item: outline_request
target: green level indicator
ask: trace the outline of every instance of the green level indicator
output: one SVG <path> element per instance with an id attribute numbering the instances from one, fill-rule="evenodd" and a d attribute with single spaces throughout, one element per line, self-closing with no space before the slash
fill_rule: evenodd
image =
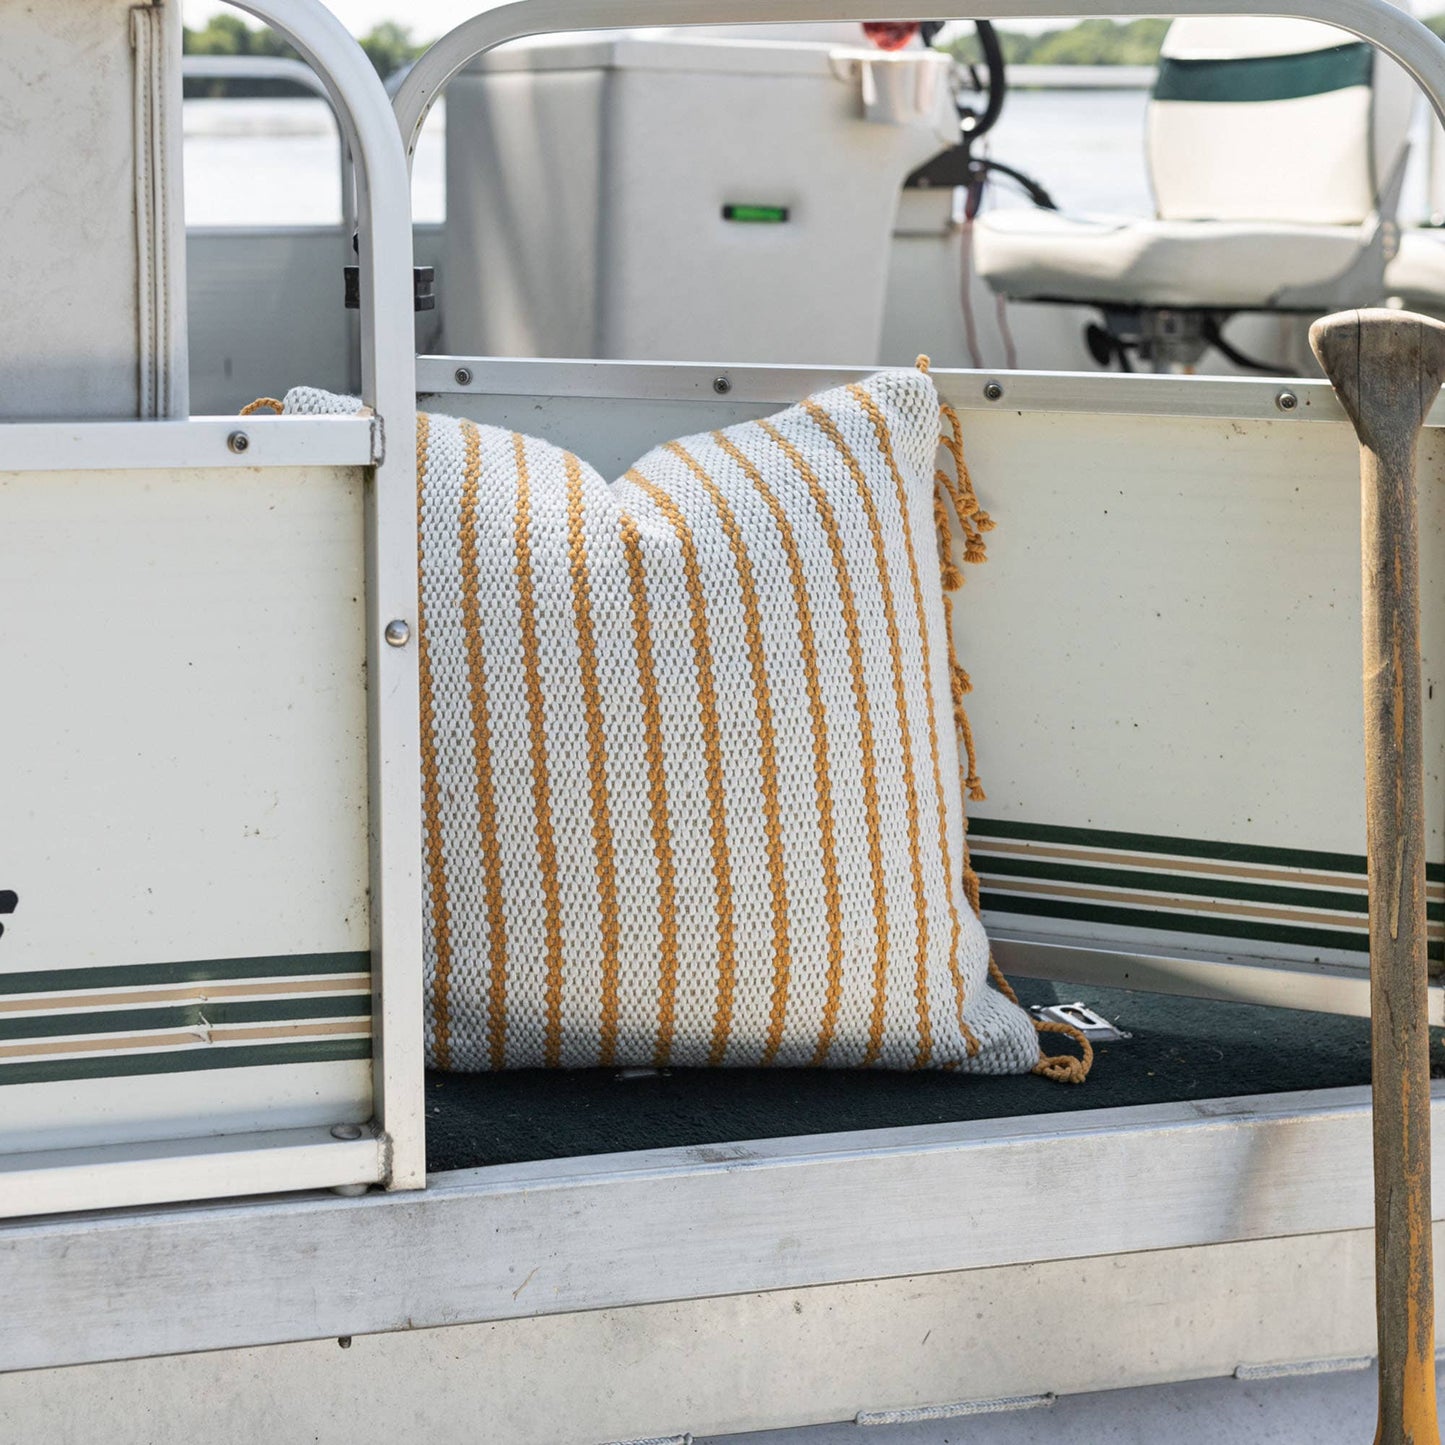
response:
<path id="1" fill-rule="evenodd" d="M 780 223 L 787 222 L 789 218 L 789 209 L 785 206 L 750 204 L 728 204 L 723 207 L 722 213 L 724 220 L 746 223 Z"/>

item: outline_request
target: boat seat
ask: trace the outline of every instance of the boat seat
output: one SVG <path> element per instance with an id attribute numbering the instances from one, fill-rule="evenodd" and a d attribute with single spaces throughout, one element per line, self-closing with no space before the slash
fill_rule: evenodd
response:
<path id="1" fill-rule="evenodd" d="M 1414 94 L 1413 85 L 1398 67 L 1346 33 L 1311 20 L 1191 17 L 1174 21 L 1167 33 L 1146 114 L 1145 143 L 1154 217 L 1105 217 L 1042 211 L 988 210 L 974 226 L 975 263 L 980 277 L 1007 299 L 1097 305 L 1116 316 L 1168 309 L 1217 315 L 1245 311 L 1321 312 L 1382 301 Z"/>
<path id="2" fill-rule="evenodd" d="M 1233 221 L 1192 222 L 1100 216 L 1068 216 L 1044 210 L 1011 210 L 993 213 L 977 238 L 979 269 L 994 289 L 1012 297 L 1057 302 L 1236 310 L 1309 309 L 1326 306 L 1361 253 L 1360 227 L 1248 223 Z M 1442 279 L 1445 275 L 1445 249 L 1442 245 Z"/>
<path id="3" fill-rule="evenodd" d="M 1406 308 L 1439 317 L 1445 316 L 1445 230 L 1431 228 L 1408 231 L 1402 234 L 1397 253 L 1386 267 L 1385 285 L 1387 295 L 1402 302 Z"/>

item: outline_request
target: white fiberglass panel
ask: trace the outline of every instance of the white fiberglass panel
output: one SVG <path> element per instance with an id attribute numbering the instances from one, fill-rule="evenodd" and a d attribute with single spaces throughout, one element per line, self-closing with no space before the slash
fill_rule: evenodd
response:
<path id="1" fill-rule="evenodd" d="M 0 1084 L 1 1148 L 37 1148 L 287 1126 L 369 1116 L 370 1023 L 362 475 L 353 469 L 0 473 L 0 604 L 10 620 L 0 645 L 8 758 L 0 840 Z"/>

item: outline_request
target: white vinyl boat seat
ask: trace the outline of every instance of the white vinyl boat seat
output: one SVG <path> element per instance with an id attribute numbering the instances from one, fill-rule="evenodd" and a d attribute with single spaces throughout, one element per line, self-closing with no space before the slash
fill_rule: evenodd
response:
<path id="1" fill-rule="evenodd" d="M 979 270 L 996 290 L 1014 298 L 1057 302 L 1231 310 L 1308 310 L 1327 301 L 1363 251 L 1361 227 L 1227 221 L 1181 221 L 1069 215 L 1038 209 L 994 212 L 976 237 Z"/>
<path id="2" fill-rule="evenodd" d="M 1155 217 L 1071 216 L 1049 211 L 988 211 L 975 226 L 976 269 L 995 291 L 1011 299 L 1227 312 L 1241 310 L 1320 311 L 1380 302 L 1384 294 L 1384 266 L 1406 149 L 1414 87 L 1397 67 L 1343 32 L 1314 22 L 1255 18 L 1188 18 L 1174 21 L 1166 37 L 1146 117 L 1146 151 Z"/>
<path id="3" fill-rule="evenodd" d="M 1426 228 L 1403 232 L 1397 253 L 1386 267 L 1386 294 L 1401 301 L 1407 309 L 1445 317 L 1445 229 Z"/>

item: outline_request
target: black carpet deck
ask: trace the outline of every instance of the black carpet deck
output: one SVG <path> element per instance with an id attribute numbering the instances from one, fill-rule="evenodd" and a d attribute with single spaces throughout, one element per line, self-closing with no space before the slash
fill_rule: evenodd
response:
<path id="1" fill-rule="evenodd" d="M 1017 980 L 1025 1004 L 1082 999 L 1134 1037 L 1097 1046 L 1093 1073 L 1082 1086 L 1059 1085 L 1031 1076 L 997 1079 L 941 1074 L 806 1070 L 668 1070 L 659 1075 L 624 1080 L 613 1070 L 428 1075 L 428 1167 L 435 1171 L 593 1154 L 1368 1084 L 1370 1076 L 1369 1026 L 1365 1019 L 1167 996 Z M 1433 1051 L 1438 1067 L 1442 1049 L 1437 1037 Z"/>

